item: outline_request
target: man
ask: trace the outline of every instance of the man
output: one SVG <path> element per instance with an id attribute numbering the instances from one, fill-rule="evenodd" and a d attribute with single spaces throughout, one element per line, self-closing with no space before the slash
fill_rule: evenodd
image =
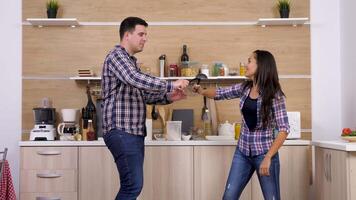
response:
<path id="1" fill-rule="evenodd" d="M 120 176 L 120 189 L 115 200 L 135 200 L 139 195 L 143 186 L 144 138 L 146 134 L 145 120 L 146 116 L 146 104 L 167 104 L 186 97 L 182 89 L 186 87 L 189 82 L 185 80 L 179 80 L 172 82 L 161 80 L 155 77 L 142 73 L 136 64 L 136 59 L 133 55 L 142 51 L 147 40 L 147 35 L 146 28 L 148 25 L 144 20 L 136 17 L 128 17 L 120 24 L 120 44 L 110 51 L 104 62 L 102 74 L 102 93 L 103 101 L 102 106 L 104 141 L 114 157 Z"/>

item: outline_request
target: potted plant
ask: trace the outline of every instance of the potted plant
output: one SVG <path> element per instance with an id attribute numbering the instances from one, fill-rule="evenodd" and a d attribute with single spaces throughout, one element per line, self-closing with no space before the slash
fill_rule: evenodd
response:
<path id="1" fill-rule="evenodd" d="M 290 6 L 290 1 L 288 0 L 278 0 L 277 6 L 280 14 L 281 19 L 282 18 L 289 18 Z"/>
<path id="2" fill-rule="evenodd" d="M 59 8 L 58 1 L 56 0 L 48 0 L 46 4 L 47 8 L 47 14 L 48 18 L 56 18 L 58 9 Z"/>

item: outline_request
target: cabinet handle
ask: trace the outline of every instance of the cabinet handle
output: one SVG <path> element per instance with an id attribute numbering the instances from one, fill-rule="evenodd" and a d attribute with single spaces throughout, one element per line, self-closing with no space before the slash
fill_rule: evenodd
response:
<path id="1" fill-rule="evenodd" d="M 38 172 L 37 177 L 42 178 L 58 178 L 62 176 L 62 175 L 54 173 L 39 173 Z"/>
<path id="2" fill-rule="evenodd" d="M 40 155 L 61 155 L 61 152 L 59 151 L 37 151 L 37 154 Z"/>
<path id="3" fill-rule="evenodd" d="M 329 181 L 331 182 L 332 181 L 331 176 L 331 154 L 329 154 Z"/>
<path id="4" fill-rule="evenodd" d="M 327 181 L 328 181 L 328 154 L 326 154 L 328 153 L 324 154 L 324 175 Z"/>
<path id="5" fill-rule="evenodd" d="M 36 200 L 61 200 L 61 198 L 57 197 L 36 197 Z"/>

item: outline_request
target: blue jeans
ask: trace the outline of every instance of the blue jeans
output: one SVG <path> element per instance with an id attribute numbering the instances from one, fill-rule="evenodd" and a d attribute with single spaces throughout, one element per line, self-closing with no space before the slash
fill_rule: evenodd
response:
<path id="1" fill-rule="evenodd" d="M 237 147 L 234 155 L 231 167 L 225 189 L 223 200 L 235 200 L 239 199 L 242 192 L 245 187 L 249 181 L 254 172 L 256 171 L 260 184 L 263 194 L 265 200 L 280 200 L 280 195 L 279 178 L 280 168 L 279 157 L 278 153 L 274 155 L 271 159 L 270 172 L 270 176 L 260 176 L 259 171 L 259 167 L 263 160 L 266 155 L 248 156 L 244 155 Z"/>
<path id="2" fill-rule="evenodd" d="M 112 154 L 116 163 L 120 178 L 120 189 L 115 199 L 116 200 L 134 200 L 138 197 L 141 192 L 143 185 L 143 172 L 144 150 L 144 137 L 130 134 L 119 130 L 114 129 L 104 135 L 104 140 L 106 145 Z"/>

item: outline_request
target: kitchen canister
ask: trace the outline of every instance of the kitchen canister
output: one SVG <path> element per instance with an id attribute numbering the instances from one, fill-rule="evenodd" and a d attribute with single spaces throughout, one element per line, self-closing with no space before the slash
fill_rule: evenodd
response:
<path id="1" fill-rule="evenodd" d="M 146 134 L 147 134 L 145 138 L 146 141 L 151 141 L 152 139 L 152 119 L 150 119 L 146 118 L 146 124 L 145 122 L 146 128 Z"/>
<path id="2" fill-rule="evenodd" d="M 168 140 L 179 141 L 181 140 L 181 133 L 182 121 L 167 121 L 166 127 L 167 137 Z"/>

